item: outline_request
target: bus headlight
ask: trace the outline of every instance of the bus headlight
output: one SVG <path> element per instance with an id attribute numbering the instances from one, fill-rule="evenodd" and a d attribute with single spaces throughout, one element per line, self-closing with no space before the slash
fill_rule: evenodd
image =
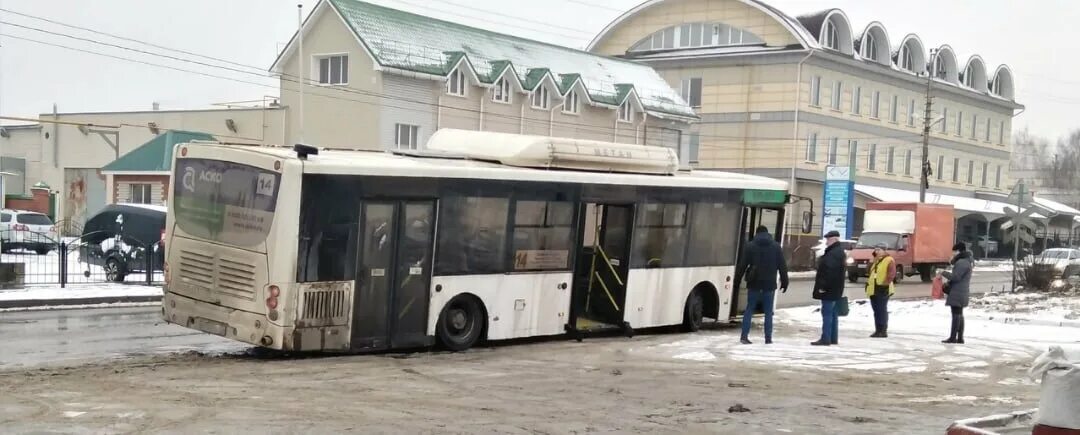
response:
<path id="1" fill-rule="evenodd" d="M 846 260 L 846 264 L 848 265 L 852 265 L 855 264 L 855 259 L 852 257 L 848 257 Z"/>

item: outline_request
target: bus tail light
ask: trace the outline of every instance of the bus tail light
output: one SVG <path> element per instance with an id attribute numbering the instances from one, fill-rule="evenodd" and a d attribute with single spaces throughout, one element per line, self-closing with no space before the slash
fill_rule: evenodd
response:
<path id="1" fill-rule="evenodd" d="M 271 310 L 275 310 L 278 306 L 278 298 L 280 295 L 280 288 L 275 285 L 271 285 L 268 289 L 268 295 L 266 301 L 266 307 Z"/>

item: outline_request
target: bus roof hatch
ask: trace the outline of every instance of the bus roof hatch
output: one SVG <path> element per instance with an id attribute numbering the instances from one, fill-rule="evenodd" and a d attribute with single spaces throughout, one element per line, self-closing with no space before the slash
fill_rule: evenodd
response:
<path id="1" fill-rule="evenodd" d="M 674 175 L 679 169 L 678 157 L 672 148 L 553 137 L 448 129 L 439 129 L 428 141 L 427 148 L 433 151 L 459 155 L 472 159 L 497 162 L 508 166 L 651 174 Z"/>

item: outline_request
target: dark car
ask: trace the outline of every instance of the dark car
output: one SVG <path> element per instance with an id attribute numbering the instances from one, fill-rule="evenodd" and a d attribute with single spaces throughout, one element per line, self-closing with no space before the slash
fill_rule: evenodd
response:
<path id="1" fill-rule="evenodd" d="M 121 283 L 129 274 L 147 271 L 148 263 L 153 272 L 163 270 L 164 260 L 162 239 L 166 222 L 166 207 L 136 204 L 113 204 L 106 207 L 87 221 L 79 241 L 79 250 L 82 261 L 88 264 L 103 267 L 108 280 Z"/>

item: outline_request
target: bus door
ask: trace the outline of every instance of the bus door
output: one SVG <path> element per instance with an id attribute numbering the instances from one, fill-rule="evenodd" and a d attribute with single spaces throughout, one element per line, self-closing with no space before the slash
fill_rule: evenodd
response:
<path id="1" fill-rule="evenodd" d="M 773 237 L 778 243 L 782 241 L 785 209 L 773 206 L 769 207 L 749 206 L 743 208 L 738 252 L 737 265 L 742 263 L 745 249 L 756 234 L 757 226 L 765 226 Z M 739 292 L 732 295 L 733 299 L 730 314 L 731 318 L 740 317 L 745 310 L 748 289 L 744 282 L 738 283 Z M 760 307 L 754 313 L 764 313 Z"/>
<path id="2" fill-rule="evenodd" d="M 429 344 L 426 333 L 431 272 L 435 202 L 428 200 L 402 200 L 398 201 L 366 201 L 361 204 L 360 232 L 360 253 L 358 260 L 356 293 L 354 300 L 351 343 L 354 350 L 421 347 Z"/>
<path id="3" fill-rule="evenodd" d="M 584 229 L 579 247 L 578 262 L 575 269 L 574 289 L 572 294 L 574 319 L 574 330 L 590 330 L 605 327 L 625 327 L 623 319 L 630 259 L 630 243 L 633 226 L 633 206 L 588 203 L 585 207 Z"/>

